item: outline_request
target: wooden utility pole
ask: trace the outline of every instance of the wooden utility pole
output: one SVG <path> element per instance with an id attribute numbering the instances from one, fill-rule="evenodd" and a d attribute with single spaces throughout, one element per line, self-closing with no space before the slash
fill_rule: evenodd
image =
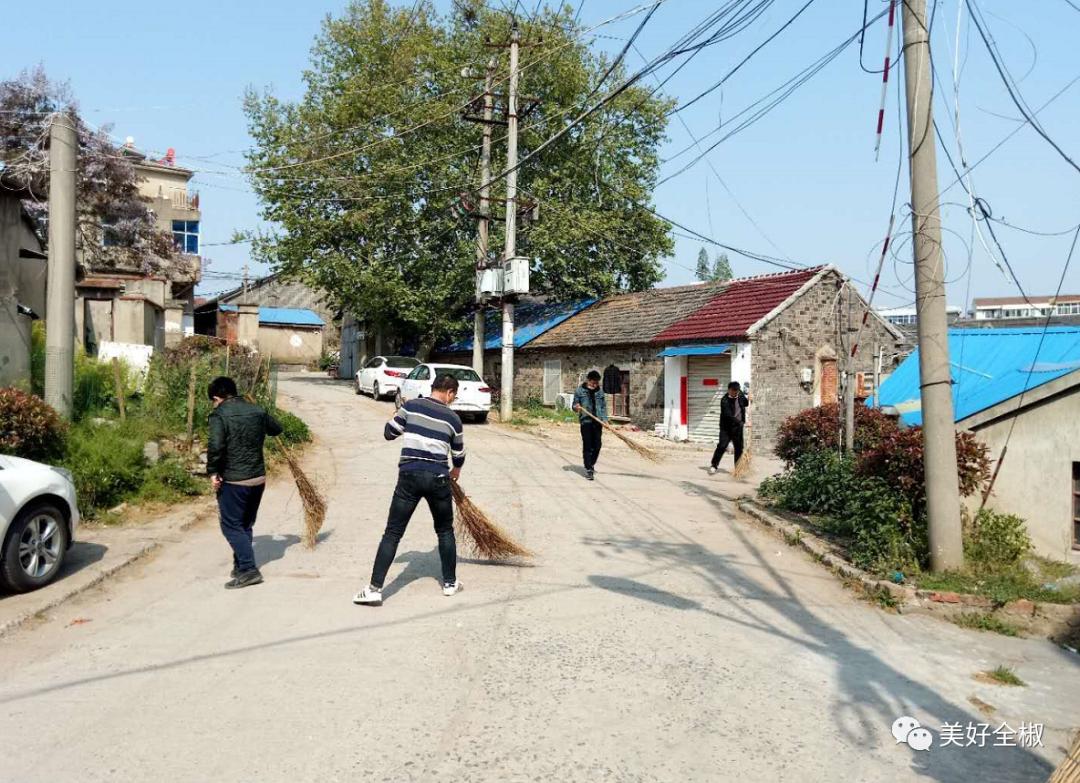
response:
<path id="1" fill-rule="evenodd" d="M 492 92 L 496 65 L 496 60 L 493 56 L 488 62 L 485 77 L 484 104 L 482 128 L 483 136 L 480 166 L 480 212 L 478 220 L 476 279 L 476 311 L 474 319 L 473 366 L 476 373 L 482 377 L 484 372 L 485 326 L 485 308 L 480 288 L 481 276 L 488 263 L 490 203 L 491 153 L 494 101 L 494 97 Z"/>
<path id="2" fill-rule="evenodd" d="M 507 120 L 508 126 L 507 161 L 507 180 L 505 230 L 504 267 L 509 267 L 511 261 L 516 255 L 517 179 L 518 153 L 518 116 L 517 112 L 519 29 L 515 20 L 512 27 L 510 45 L 510 69 L 508 87 Z M 505 422 L 512 418 L 513 399 L 514 323 L 514 299 L 504 293 L 502 301 L 502 322 L 500 419 Z"/>
<path id="3" fill-rule="evenodd" d="M 929 35 L 925 0 L 905 0 L 902 7 L 902 18 L 910 159 L 914 262 L 916 271 L 916 300 L 924 450 L 924 471 L 926 488 L 931 568 L 936 571 L 961 568 L 963 564 L 961 513 L 956 459 L 955 428 L 948 340 L 948 331 L 934 132 L 932 122 L 932 82 Z"/>
<path id="4" fill-rule="evenodd" d="M 74 117 L 57 112 L 52 118 L 50 133 L 50 168 L 46 324 L 46 347 L 44 381 L 46 402 L 65 418 L 70 418 L 72 411 L 72 394 L 74 367 L 74 316 L 76 249 L 76 175 L 78 143 Z"/>

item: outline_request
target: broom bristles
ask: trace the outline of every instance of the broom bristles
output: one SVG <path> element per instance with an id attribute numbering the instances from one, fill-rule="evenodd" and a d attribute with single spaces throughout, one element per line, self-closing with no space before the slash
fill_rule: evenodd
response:
<path id="1" fill-rule="evenodd" d="M 623 442 L 637 454 L 650 461 L 658 463 L 662 461 L 662 456 L 654 450 L 640 443 L 625 435 L 583 408 L 578 409 L 608 430 Z"/>
<path id="2" fill-rule="evenodd" d="M 325 520 L 326 512 L 326 502 L 324 498 L 304 472 L 291 452 L 282 443 L 282 451 L 293 477 L 304 508 L 304 529 L 302 539 L 305 546 L 310 549 L 314 549 L 317 542 L 317 536 L 321 529 Z"/>
<path id="3" fill-rule="evenodd" d="M 503 560 L 514 557 L 533 557 L 532 552 L 514 541 L 498 526 L 490 520 L 484 512 L 469 499 L 456 481 L 451 481 L 451 489 L 457 512 L 457 517 L 473 551 L 477 555 L 490 560 Z"/>
<path id="4" fill-rule="evenodd" d="M 741 479 L 748 474 L 751 468 L 752 460 L 752 450 L 749 442 L 750 424 L 745 427 L 747 441 L 743 452 L 733 469 L 732 476 L 737 479 Z"/>

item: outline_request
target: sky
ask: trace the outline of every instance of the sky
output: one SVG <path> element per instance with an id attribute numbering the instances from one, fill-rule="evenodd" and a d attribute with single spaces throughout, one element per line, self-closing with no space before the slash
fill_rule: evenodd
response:
<path id="1" fill-rule="evenodd" d="M 233 232 L 263 228 L 258 200 L 236 168 L 251 142 L 240 103 L 246 87 L 271 88 L 282 100 L 300 99 L 312 43 L 327 15 L 339 15 L 347 0 L 190 0 L 182 5 L 98 3 L 41 0 L 8 9 L 0 79 L 41 63 L 53 79 L 69 79 L 86 120 L 159 155 L 174 147 L 179 164 L 197 170 L 191 188 L 200 192 L 206 278 L 198 291 L 205 296 L 233 287 L 232 275 L 249 263 L 253 276 L 270 270 L 248 257 L 248 245 L 226 245 Z M 657 187 L 654 205 L 659 212 L 719 242 L 801 264 L 831 263 L 865 286 L 874 276 L 891 211 L 898 164 L 902 166 L 893 250 L 885 264 L 875 306 L 900 307 L 914 302 L 908 213 L 909 185 L 897 114 L 903 67 L 891 71 L 881 151 L 875 160 L 875 127 L 883 80 L 861 69 L 857 42 L 757 123 L 720 144 L 705 159 Z M 991 153 L 971 174 L 975 191 L 1000 222 L 991 225 L 1023 290 L 1032 296 L 1056 291 L 1080 215 L 1080 174 L 1028 125 L 990 152 L 1023 123 L 960 0 L 940 0 L 934 17 L 933 44 L 939 84 L 933 109 L 946 144 L 957 163 L 956 106 L 965 160 L 972 163 Z M 814 0 L 799 18 L 713 94 L 671 118 L 661 157 L 667 160 L 702 138 L 707 146 L 722 136 L 709 132 L 810 65 L 862 27 L 863 4 L 855 0 Z M 1067 0 L 1040 0 L 1030 3 L 977 0 L 991 34 L 1026 103 L 1037 110 L 1080 75 L 1073 55 L 1080 14 Z M 976 225 L 970 216 L 969 195 L 955 184 L 942 195 L 949 303 L 965 306 L 972 297 L 1017 295 L 985 222 Z M 665 93 L 685 101 L 710 86 L 802 8 L 807 0 L 777 0 L 761 18 L 734 38 L 706 50 L 666 85 Z M 697 0 L 665 0 L 626 59 L 631 70 L 661 52 L 719 4 Z M 1080 162 L 1080 82 L 1075 82 L 1037 115 L 1044 130 L 1074 161 Z M 665 286 L 690 282 L 702 240 L 676 236 L 676 252 L 665 261 Z M 641 0 L 584 0 L 580 18 L 586 29 L 638 5 Z M 641 21 L 641 15 L 602 27 L 593 46 L 615 53 Z M 884 18 L 868 28 L 863 49 L 866 68 L 880 70 L 887 45 Z M 736 277 L 777 272 L 780 268 L 728 253 Z M 1062 291 L 1080 294 L 1080 258 L 1073 258 Z M 661 177 L 677 172 L 698 155 L 693 151 L 663 163 Z M 956 178 L 939 146 L 938 170 L 942 189 Z M 868 0 L 871 16 L 888 6 L 883 0 Z M 953 77 L 959 40 L 959 80 Z M 450 0 L 435 0 L 436 7 L 445 12 Z"/>

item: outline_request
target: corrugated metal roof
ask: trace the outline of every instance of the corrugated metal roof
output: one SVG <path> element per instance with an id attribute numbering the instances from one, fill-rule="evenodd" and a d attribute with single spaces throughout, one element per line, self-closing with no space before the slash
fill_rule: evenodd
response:
<path id="1" fill-rule="evenodd" d="M 824 267 L 731 280 L 721 293 L 691 315 L 672 324 L 653 338 L 652 342 L 670 342 L 674 341 L 741 337 L 755 324 L 791 297 L 804 285 L 814 278 Z"/>
<path id="2" fill-rule="evenodd" d="M 952 329 L 949 333 L 949 348 L 952 371 L 955 420 L 960 421 L 1029 390 L 1076 371 L 1080 353 L 1080 327 L 1050 327 L 1039 345 L 1043 329 Z M 916 349 L 880 387 L 880 404 L 893 406 L 899 411 L 904 422 L 911 425 L 921 424 L 919 353 Z"/>
<path id="3" fill-rule="evenodd" d="M 287 308 L 259 307 L 259 324 L 320 327 L 325 326 L 325 322 L 312 310 L 303 308 Z M 218 309 L 225 312 L 235 312 L 239 309 L 237 305 L 219 304 Z"/>
<path id="4" fill-rule="evenodd" d="M 596 299 L 586 299 L 581 301 L 565 303 L 524 303 L 515 307 L 514 316 L 515 325 L 514 340 L 514 348 L 521 348 L 546 332 L 593 304 Z M 501 345 L 501 311 L 488 311 L 485 320 L 485 350 L 498 349 Z M 439 350 L 449 353 L 471 352 L 473 348 L 473 336 L 465 338 Z"/>

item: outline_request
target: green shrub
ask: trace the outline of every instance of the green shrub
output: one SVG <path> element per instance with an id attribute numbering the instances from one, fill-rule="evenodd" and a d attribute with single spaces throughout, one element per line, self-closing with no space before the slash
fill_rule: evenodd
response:
<path id="1" fill-rule="evenodd" d="M 793 465 L 805 456 L 817 452 L 839 450 L 841 444 L 840 419 L 840 407 L 838 403 L 829 403 L 805 410 L 785 420 L 778 430 L 774 453 L 789 466 Z M 878 444 L 884 436 L 898 430 L 897 424 L 879 410 L 858 405 L 855 408 L 855 425 L 854 452 L 859 453 Z"/>
<path id="2" fill-rule="evenodd" d="M 130 428 L 113 423 L 97 424 L 86 421 L 73 428 L 68 443 L 68 451 L 64 463 L 73 474 L 81 510 L 90 517 L 95 510 L 115 506 L 142 485 L 147 464 L 143 453 L 144 438 Z"/>
<path id="3" fill-rule="evenodd" d="M 843 513 L 843 528 L 852 531 L 848 555 L 855 565 L 875 573 L 898 571 L 909 574 L 916 573 L 927 564 L 929 552 L 925 518 L 914 514 L 909 503 L 879 478 L 854 477 L 856 488 L 849 493 L 847 505 Z"/>
<path id="4" fill-rule="evenodd" d="M 761 494 L 773 500 L 781 507 L 790 511 L 822 516 L 842 516 L 854 486 L 854 471 L 852 459 L 832 451 L 808 452 L 785 472 L 762 482 L 759 490 Z"/>
<path id="5" fill-rule="evenodd" d="M 290 412 L 279 409 L 271 409 L 271 414 L 282 427 L 283 431 L 281 437 L 287 444 L 297 444 L 311 441 L 311 431 L 304 421 Z"/>
<path id="6" fill-rule="evenodd" d="M 0 392 L 0 453 L 8 454 L 45 462 L 59 459 L 64 455 L 67 427 L 55 410 L 38 397 L 14 388 L 2 388 Z"/>
<path id="7" fill-rule="evenodd" d="M 143 483 L 138 493 L 139 500 L 167 501 L 204 494 L 207 490 L 208 482 L 195 477 L 181 461 L 173 456 L 162 459 L 147 469 L 145 473 Z"/>
<path id="8" fill-rule="evenodd" d="M 1018 565 L 1023 557 L 1031 551 L 1032 545 L 1024 520 L 1018 516 L 996 512 L 988 509 L 984 509 L 978 512 L 965 537 L 965 554 L 971 567 L 992 572 L 1012 568 Z"/>

